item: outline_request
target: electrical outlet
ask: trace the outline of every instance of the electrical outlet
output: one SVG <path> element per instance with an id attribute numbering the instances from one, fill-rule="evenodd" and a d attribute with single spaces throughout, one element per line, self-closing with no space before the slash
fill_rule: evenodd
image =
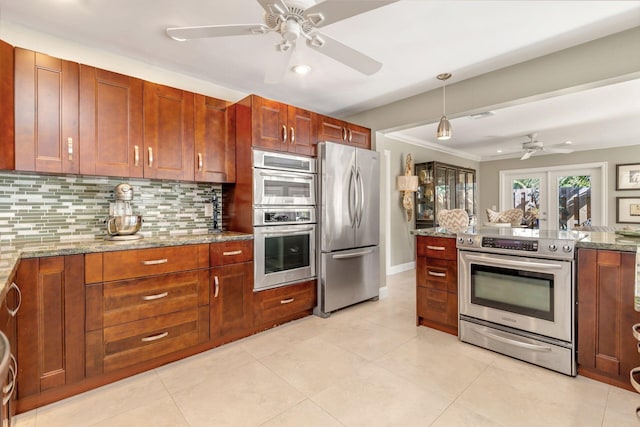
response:
<path id="1" fill-rule="evenodd" d="M 205 203 L 204 205 L 204 209 L 205 213 L 204 212 L 205 217 L 213 217 L 213 203 Z"/>

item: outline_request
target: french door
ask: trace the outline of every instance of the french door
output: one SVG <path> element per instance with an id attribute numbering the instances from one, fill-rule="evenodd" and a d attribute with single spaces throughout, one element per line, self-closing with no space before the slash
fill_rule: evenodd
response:
<path id="1" fill-rule="evenodd" d="M 524 213 L 523 226 L 535 228 L 564 230 L 586 225 L 606 225 L 607 221 L 606 208 L 603 203 L 606 178 L 606 163 L 599 164 L 573 165 L 540 169 L 500 171 L 500 210 L 516 208 L 522 209 Z"/>

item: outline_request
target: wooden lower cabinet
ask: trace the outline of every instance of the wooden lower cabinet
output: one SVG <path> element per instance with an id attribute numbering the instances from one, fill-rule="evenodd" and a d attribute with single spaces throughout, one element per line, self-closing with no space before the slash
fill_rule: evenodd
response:
<path id="1" fill-rule="evenodd" d="M 230 341 L 239 337 L 250 334 L 253 324 L 253 262 L 248 262 L 215 267 L 210 270 L 210 337 L 213 341 L 217 340 Z"/>
<path id="2" fill-rule="evenodd" d="M 311 280 L 295 284 L 262 291 L 254 293 L 254 323 L 258 329 L 267 329 L 282 323 L 311 314 L 317 302 L 316 285 L 316 280 Z"/>
<path id="3" fill-rule="evenodd" d="M 84 259 L 83 255 L 73 255 L 33 259 L 26 259 L 21 261 L 16 278 L 22 293 L 22 302 L 17 318 L 18 404 L 33 405 L 38 399 L 39 394 L 50 389 L 75 383 L 84 378 L 84 285 L 83 281 Z"/>
<path id="4" fill-rule="evenodd" d="M 640 314 L 634 310 L 634 298 L 636 253 L 588 249 L 578 249 L 577 276 L 578 370 L 579 374 L 631 390 L 629 375 L 631 369 L 640 365 L 640 355 L 638 351 L 638 341 L 632 336 L 632 326 L 640 321 Z"/>
<path id="5" fill-rule="evenodd" d="M 423 236 L 417 236 L 416 243 L 416 301 L 417 325 L 424 325 L 456 335 L 458 331 L 457 251 L 454 238 Z"/>

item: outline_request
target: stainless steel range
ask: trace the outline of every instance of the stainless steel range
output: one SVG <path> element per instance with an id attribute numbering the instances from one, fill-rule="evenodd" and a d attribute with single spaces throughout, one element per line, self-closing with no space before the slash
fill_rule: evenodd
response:
<path id="1" fill-rule="evenodd" d="M 461 340 L 476 345 L 572 376 L 576 376 L 575 345 L 575 303 L 574 266 L 575 242 L 581 237 L 577 232 L 502 228 L 481 229 L 475 234 L 458 234 L 457 239 L 459 270 L 459 304 L 460 320 L 459 335 Z"/>

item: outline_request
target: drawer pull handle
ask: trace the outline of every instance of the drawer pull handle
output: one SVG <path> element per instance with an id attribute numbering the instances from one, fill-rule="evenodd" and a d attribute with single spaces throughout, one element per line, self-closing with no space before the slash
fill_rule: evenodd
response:
<path id="1" fill-rule="evenodd" d="M 428 275 L 438 277 L 446 277 L 446 273 L 442 273 L 438 272 L 428 271 Z"/>
<path id="2" fill-rule="evenodd" d="M 632 329 L 633 335 L 636 340 L 640 341 L 640 323 L 632 325 Z"/>
<path id="3" fill-rule="evenodd" d="M 229 251 L 223 252 L 223 256 L 231 256 L 238 255 L 242 254 L 243 251 L 241 250 L 237 250 L 235 251 Z"/>
<path id="4" fill-rule="evenodd" d="M 447 248 L 439 246 L 435 246 L 427 245 L 427 249 L 441 251 L 443 251 Z"/>
<path id="5" fill-rule="evenodd" d="M 148 301 L 160 299 L 168 296 L 168 292 L 164 292 L 159 294 L 149 295 L 144 296 L 141 298 L 145 301 Z"/>
<path id="6" fill-rule="evenodd" d="M 214 298 L 217 298 L 219 294 L 219 281 L 218 276 L 214 276 L 214 286 L 215 284 L 214 293 Z"/>
<path id="7" fill-rule="evenodd" d="M 150 260 L 142 261 L 142 264 L 145 265 L 156 265 L 163 264 L 168 262 L 168 259 L 164 258 L 166 259 Z"/>
<path id="8" fill-rule="evenodd" d="M 635 380 L 634 375 L 640 373 L 640 367 L 637 367 L 630 370 L 630 380 L 631 384 L 636 391 L 640 393 L 640 385 L 636 379 Z"/>
<path id="9" fill-rule="evenodd" d="M 149 342 L 158 340 L 168 336 L 169 333 L 168 332 L 164 332 L 159 334 L 142 338 L 141 339 L 142 342 Z"/>
<path id="10" fill-rule="evenodd" d="M 286 298 L 288 299 L 284 299 L 279 302 L 282 304 L 288 304 L 294 302 L 295 298 Z"/>
<path id="11" fill-rule="evenodd" d="M 9 314 L 11 317 L 15 317 L 21 305 L 22 300 L 22 296 L 21 292 L 19 288 L 15 283 L 16 282 L 12 282 L 8 290 L 15 289 L 18 297 L 18 301 L 16 306 L 15 309 L 11 309 L 7 306 L 6 305 L 7 301 L 5 298 L 5 305 Z"/>
<path id="12" fill-rule="evenodd" d="M 2 401 L 3 406 L 7 404 L 11 399 L 15 388 L 16 380 L 17 367 L 17 363 L 16 359 L 13 354 L 10 354 L 11 363 L 9 366 L 9 373 L 10 377 L 7 381 L 7 383 L 2 389 L 3 394 Z"/>

